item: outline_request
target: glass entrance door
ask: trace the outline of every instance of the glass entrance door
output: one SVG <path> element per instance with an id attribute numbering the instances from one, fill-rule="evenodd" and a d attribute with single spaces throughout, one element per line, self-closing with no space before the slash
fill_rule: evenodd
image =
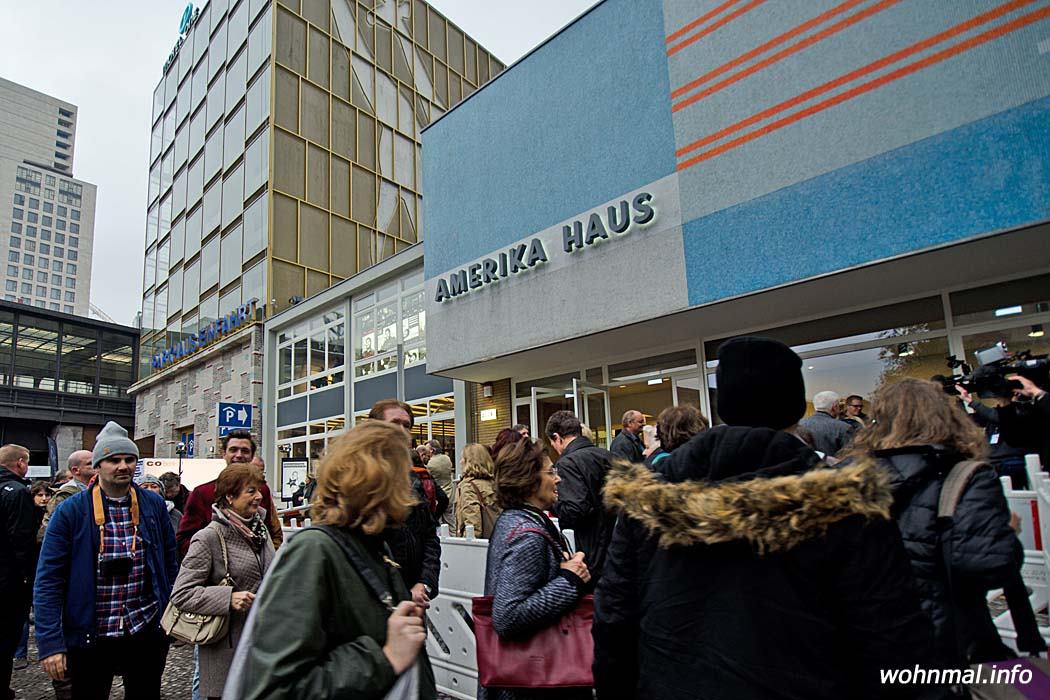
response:
<path id="1" fill-rule="evenodd" d="M 611 428 L 610 419 L 609 396 L 607 387 L 588 383 L 578 379 L 573 379 L 574 411 L 581 421 L 589 427 L 594 435 L 594 444 L 607 449 L 611 443 Z"/>
<path id="2" fill-rule="evenodd" d="M 550 416 L 558 410 L 568 410 L 575 411 L 575 405 L 574 394 L 561 389 L 533 386 L 531 390 L 530 406 L 531 410 L 531 436 L 538 438 L 545 437 L 544 429 Z"/>

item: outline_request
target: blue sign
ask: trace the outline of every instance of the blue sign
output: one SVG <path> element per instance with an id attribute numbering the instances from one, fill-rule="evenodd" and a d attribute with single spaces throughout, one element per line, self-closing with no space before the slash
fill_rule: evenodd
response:
<path id="1" fill-rule="evenodd" d="M 192 432 L 185 432 L 180 434 L 180 440 L 185 446 L 185 457 L 190 458 L 194 457 L 195 445 L 195 434 Z"/>
<path id="2" fill-rule="evenodd" d="M 217 409 L 218 421 L 218 437 L 226 436 L 230 431 L 238 429 L 251 429 L 252 425 L 253 406 L 251 404 L 231 403 L 220 402 Z"/>
<path id="3" fill-rule="evenodd" d="M 192 3 L 188 3 L 185 9 L 180 22 L 179 31 L 179 35 L 185 34 L 189 28 L 194 16 L 194 9 Z"/>
<path id="4" fill-rule="evenodd" d="M 200 328 L 198 332 L 187 335 L 182 340 L 170 347 L 162 349 L 152 357 L 151 366 L 153 371 L 161 370 L 174 362 L 205 348 L 250 323 L 254 322 L 257 314 L 258 298 L 253 298 L 221 318 Z"/>

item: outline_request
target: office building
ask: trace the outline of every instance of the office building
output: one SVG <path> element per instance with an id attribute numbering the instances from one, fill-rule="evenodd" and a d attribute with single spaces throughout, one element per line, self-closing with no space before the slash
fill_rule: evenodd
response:
<path id="1" fill-rule="evenodd" d="M 142 351 L 137 385 L 137 437 L 155 439 L 157 456 L 172 456 L 175 443 L 190 433 L 199 456 L 217 449 L 217 403 L 246 403 L 256 407 L 254 429 L 272 405 L 261 405 L 263 380 L 261 321 L 403 252 L 424 238 L 420 222 L 420 130 L 504 69 L 502 65 L 455 25 L 420 0 L 359 3 L 348 0 L 291 0 L 284 2 L 214 0 L 183 15 L 179 37 L 154 94 L 142 309 Z M 354 367 L 358 377 L 425 370 L 420 313 L 377 305 L 366 334 L 377 349 L 375 360 Z M 340 340 L 332 339 L 332 355 L 320 354 L 326 386 L 351 385 L 351 372 L 328 372 Z M 297 360 L 316 370 L 304 351 Z M 291 396 L 301 392 L 300 382 L 288 387 Z M 393 352 L 397 344 L 409 349 L 402 356 Z M 265 445 L 268 457 L 275 458 L 274 445 Z"/>
<path id="2" fill-rule="evenodd" d="M 77 106 L 0 78 L 0 265 L 3 300 L 81 316 L 88 316 L 96 192 L 95 185 L 73 178 L 73 165 L 77 123 Z"/>

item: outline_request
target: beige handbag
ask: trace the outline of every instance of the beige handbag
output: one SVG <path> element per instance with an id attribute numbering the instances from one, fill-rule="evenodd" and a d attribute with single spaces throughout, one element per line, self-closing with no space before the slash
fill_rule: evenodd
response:
<path id="1" fill-rule="evenodd" d="M 229 626 L 229 614 L 219 615 L 205 615 L 189 612 L 180 611 L 170 600 L 161 619 L 161 627 L 166 634 L 176 640 L 187 644 L 206 645 L 218 642 L 227 637 Z M 220 530 L 216 530 L 221 542 L 225 574 L 219 585 L 234 587 L 234 582 L 229 572 L 227 544 Z"/>

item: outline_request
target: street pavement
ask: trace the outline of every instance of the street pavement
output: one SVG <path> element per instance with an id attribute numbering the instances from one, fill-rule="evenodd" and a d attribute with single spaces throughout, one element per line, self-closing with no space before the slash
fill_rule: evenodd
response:
<path id="1" fill-rule="evenodd" d="M 191 696 L 191 683 L 193 667 L 192 646 L 172 647 L 168 655 L 162 685 L 161 697 L 165 700 L 188 700 Z M 11 688 L 15 691 L 17 700 L 49 700 L 55 697 L 50 681 L 37 662 L 36 645 L 31 626 L 30 645 L 30 664 L 26 669 L 13 671 Z M 126 698 L 118 677 L 110 696 L 111 700 Z M 454 700 L 449 696 L 439 693 L 439 700 Z"/>

